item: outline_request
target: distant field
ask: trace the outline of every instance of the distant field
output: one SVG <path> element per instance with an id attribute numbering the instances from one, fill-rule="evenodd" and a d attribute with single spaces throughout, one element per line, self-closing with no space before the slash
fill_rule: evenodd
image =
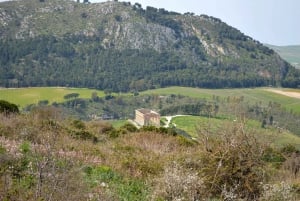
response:
<path id="1" fill-rule="evenodd" d="M 300 68 L 300 45 L 290 46 L 278 46 L 266 45 L 268 46 L 274 50 L 284 59 L 289 62 L 297 68 Z"/>
<path id="2" fill-rule="evenodd" d="M 147 94 L 168 95 L 173 94 L 177 95 L 179 94 L 195 98 L 200 98 L 208 100 L 212 100 L 214 96 L 218 96 L 221 98 L 231 97 L 234 96 L 239 97 L 243 96 L 245 101 L 252 103 L 260 102 L 266 104 L 271 101 L 279 103 L 283 106 L 288 110 L 292 110 L 295 112 L 300 113 L 300 99 L 291 97 L 276 93 L 274 91 L 270 91 L 270 89 L 274 89 L 286 92 L 300 93 L 300 89 L 294 89 L 272 88 L 253 88 L 231 89 L 202 89 L 198 88 L 176 87 L 168 87 L 170 88 L 165 88 L 150 90 L 140 93 L 143 94 Z"/>
<path id="3" fill-rule="evenodd" d="M 274 89 L 279 90 L 283 92 L 287 92 L 300 93 L 300 89 L 285 89 L 269 88 L 225 89 L 206 89 L 183 87 L 169 87 L 158 89 L 145 91 L 140 93 L 142 95 L 148 94 L 167 95 L 173 94 L 177 95 L 179 94 L 190 97 L 195 98 L 199 98 L 208 100 L 212 100 L 213 96 L 217 96 L 221 98 L 226 98 L 230 96 L 234 96 L 239 97 L 243 96 L 246 102 L 252 103 L 261 102 L 266 104 L 271 101 L 278 102 L 287 109 L 295 112 L 300 113 L 300 99 L 286 96 L 282 94 L 275 93 L 274 91 L 270 91 L 270 89 Z M 92 92 L 97 92 L 98 96 L 103 97 L 105 92 L 101 91 L 92 89 L 71 88 L 49 87 L 38 87 L 36 88 L 5 89 L 0 89 L 0 99 L 6 100 L 10 102 L 14 103 L 20 106 L 21 108 L 27 105 L 31 104 L 35 104 L 42 100 L 48 100 L 50 104 L 54 102 L 63 102 L 65 94 L 76 93 L 80 94 L 79 98 L 91 98 Z"/>
<path id="4" fill-rule="evenodd" d="M 200 98 L 210 100 L 217 96 L 220 98 L 226 98 L 230 96 L 234 96 L 239 97 L 243 96 L 245 101 L 252 103 L 261 102 L 266 104 L 271 101 L 277 102 L 286 108 L 294 111 L 300 113 L 300 99 L 283 95 L 284 93 L 291 94 L 300 94 L 300 89 L 257 88 L 249 89 L 204 89 L 180 87 L 170 87 L 161 89 L 149 90 L 141 93 L 141 95 L 149 94 L 166 95 L 174 94 L 178 95 L 179 94 L 195 98 Z M 104 92 L 92 89 L 67 88 L 51 87 L 43 87 L 41 88 L 32 88 L 10 89 L 0 89 L 0 98 L 16 104 L 23 107 L 29 104 L 37 103 L 42 100 L 48 100 L 50 104 L 54 102 L 63 102 L 65 94 L 78 93 L 80 98 L 91 98 L 92 92 L 97 92 L 98 96 L 104 97 Z M 208 122 L 208 118 L 203 117 L 188 116 L 190 117 L 177 117 L 172 120 L 172 123 L 176 123 L 177 127 L 182 129 L 194 136 L 196 136 L 196 126 L 206 126 L 211 125 L 210 129 L 215 130 L 221 125 L 231 120 L 217 119 L 212 118 Z M 300 138 L 287 132 L 281 133 L 267 129 L 261 129 L 261 132 L 266 139 L 272 139 L 276 144 L 280 145 L 293 142 L 292 143 L 300 149 Z M 116 127 L 123 125 L 127 121 L 113 121 L 112 124 Z M 259 123 L 251 120 L 248 125 L 258 128 L 261 127 Z"/>
<path id="5" fill-rule="evenodd" d="M 230 123 L 230 120 L 218 119 L 210 118 L 195 116 L 184 116 L 182 117 L 177 117 L 173 118 L 172 123 L 175 123 L 177 127 L 187 132 L 191 135 L 195 137 L 197 136 L 197 127 L 203 129 L 203 127 L 210 130 L 213 134 L 214 132 L 221 129 L 226 123 Z M 267 142 L 265 143 L 271 143 L 276 146 L 281 146 L 291 144 L 300 149 L 300 137 L 297 136 L 286 131 L 280 132 L 275 129 L 261 129 L 259 122 L 253 120 L 249 120 L 246 124 L 246 126 L 249 130 L 254 129 L 258 130 L 259 135 L 259 139 Z"/>
<path id="6" fill-rule="evenodd" d="M 104 92 L 92 89 L 71 88 L 49 87 L 39 87 L 35 88 L 29 88 L 7 89 L 3 89 L 5 88 L 0 89 L 0 99 L 5 100 L 6 100 L 15 104 L 16 104 L 22 108 L 23 107 L 30 104 L 37 104 L 39 101 L 44 100 L 48 100 L 50 104 L 54 102 L 63 102 L 64 100 L 64 96 L 67 94 L 74 93 L 78 93 L 80 98 L 91 98 L 92 93 L 95 92 L 101 97 L 104 96 Z"/>
<path id="7" fill-rule="evenodd" d="M 203 127 L 204 126 L 208 128 L 208 127 L 213 131 L 217 130 L 218 128 L 222 123 L 223 122 L 227 121 L 223 119 L 217 119 L 213 118 L 209 119 L 205 117 L 197 116 L 183 116 L 181 117 L 175 117 L 173 118 L 171 123 L 177 125 L 175 126 L 185 131 L 194 137 L 198 136 L 197 135 L 197 128 Z"/>

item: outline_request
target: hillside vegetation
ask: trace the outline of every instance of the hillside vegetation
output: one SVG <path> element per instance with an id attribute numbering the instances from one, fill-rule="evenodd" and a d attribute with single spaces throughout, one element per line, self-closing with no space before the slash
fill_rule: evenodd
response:
<path id="1" fill-rule="evenodd" d="M 299 71 L 283 60 L 272 50 L 216 18 L 203 15 L 199 16 L 192 13 L 182 14 L 152 7 L 143 8 L 137 2 L 133 5 L 127 2 L 110 1 L 105 3 L 89 4 L 78 3 L 70 0 L 55 0 L 47 1 L 28 0 L 24 1 L 0 2 L 0 86 L 5 87 L 51 86 L 80 87 L 94 88 L 119 92 L 138 91 L 169 86 L 184 86 L 214 88 L 235 87 L 272 86 L 297 87 L 299 83 Z"/>
<path id="2" fill-rule="evenodd" d="M 139 130 L 129 124 L 116 129 L 106 122 L 98 121 L 85 122 L 68 118 L 63 118 L 59 110 L 51 107 L 44 107 L 25 114 L 0 114 L 0 200 L 7 200 L 86 200 L 109 200 L 114 201 L 137 200 L 221 200 L 286 200 L 295 201 L 299 200 L 300 181 L 299 168 L 300 152 L 295 146 L 283 143 L 278 146 L 269 144 L 256 137 L 267 131 L 259 127 L 247 129 L 241 118 L 234 122 L 221 123 L 220 128 L 209 129 L 204 124 L 197 129 L 197 141 L 192 141 L 179 136 L 170 130 L 145 127 Z"/>
<path id="3" fill-rule="evenodd" d="M 210 129 L 211 136 L 215 137 L 215 133 L 223 126 L 226 124 L 230 124 L 232 121 L 236 121 L 236 119 L 232 120 L 231 118 L 211 118 L 195 116 L 180 116 L 172 118 L 172 124 L 181 129 L 192 135 L 193 137 L 197 137 L 199 130 L 204 129 Z M 298 149 L 300 149 L 300 137 L 293 134 L 286 130 L 281 131 L 278 129 L 269 127 L 271 129 L 261 129 L 256 137 L 262 142 L 280 147 L 285 144 L 290 144 L 294 146 Z M 248 119 L 245 123 L 244 127 L 249 130 L 261 127 L 261 123 L 257 121 Z"/>

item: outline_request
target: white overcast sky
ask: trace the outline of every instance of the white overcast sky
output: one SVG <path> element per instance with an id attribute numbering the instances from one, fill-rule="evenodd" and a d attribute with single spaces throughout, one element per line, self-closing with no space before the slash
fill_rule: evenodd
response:
<path id="1" fill-rule="evenodd" d="M 171 11 L 176 11 L 182 13 L 189 12 L 193 12 L 198 15 L 205 14 L 219 18 L 228 24 L 238 29 L 242 32 L 263 43 L 267 43 L 275 45 L 300 45 L 300 0 L 123 0 L 126 1 L 130 1 L 134 4 L 136 2 L 140 3 L 144 8 L 147 6 L 151 6 L 159 8 L 164 8 Z M 93 3 L 108 1 L 106 0 L 89 0 Z"/>

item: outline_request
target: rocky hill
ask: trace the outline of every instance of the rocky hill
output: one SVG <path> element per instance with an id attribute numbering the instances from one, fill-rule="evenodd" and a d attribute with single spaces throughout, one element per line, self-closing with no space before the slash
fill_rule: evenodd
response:
<path id="1" fill-rule="evenodd" d="M 274 85 L 279 85 L 287 87 L 297 87 L 299 83 L 299 71 L 283 60 L 272 50 L 216 18 L 204 15 L 198 16 L 191 13 L 182 14 L 152 7 L 143 8 L 137 3 L 111 1 L 103 3 L 91 4 L 78 3 L 70 0 L 25 0 L 0 3 L 0 87 L 48 86 L 63 86 L 86 87 L 117 91 L 138 91 L 147 89 L 174 85 L 212 88 L 235 87 L 248 87 Z"/>

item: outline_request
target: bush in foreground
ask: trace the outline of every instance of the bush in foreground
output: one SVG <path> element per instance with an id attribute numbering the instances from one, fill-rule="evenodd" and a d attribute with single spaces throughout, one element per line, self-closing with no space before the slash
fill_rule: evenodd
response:
<path id="1" fill-rule="evenodd" d="M 38 109 L 27 114 L 17 115 L 6 115 L 0 114 L 0 200 L 109 200 L 113 201 L 132 200 L 149 200 L 153 201 L 172 200 L 286 200 L 299 201 L 299 173 L 295 174 L 299 159 L 299 151 L 296 147 L 288 146 L 278 149 L 258 140 L 259 133 L 254 130 L 247 130 L 242 122 L 233 122 L 226 124 L 222 124 L 222 129 L 211 130 L 202 125 L 198 130 L 199 134 L 198 142 L 191 141 L 181 136 L 174 136 L 163 130 L 149 129 L 136 131 L 131 125 L 126 125 L 120 129 L 116 129 L 106 122 L 85 122 L 61 118 L 58 111 L 50 108 Z M 82 137 L 74 137 L 74 132 L 83 131 L 97 137 L 98 141 L 88 140 L 84 132 Z M 110 133 L 115 129 L 119 134 L 111 138 Z"/>
<path id="2" fill-rule="evenodd" d="M 8 102 L 4 100 L 0 100 L 0 113 L 6 113 L 4 114 L 15 113 L 19 113 L 19 111 L 18 106 L 12 103 Z"/>

